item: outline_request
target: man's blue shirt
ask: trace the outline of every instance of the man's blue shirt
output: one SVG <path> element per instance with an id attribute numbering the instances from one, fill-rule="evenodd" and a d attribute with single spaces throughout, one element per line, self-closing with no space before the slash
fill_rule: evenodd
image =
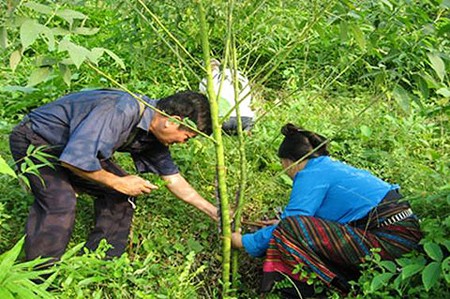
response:
<path id="1" fill-rule="evenodd" d="M 171 157 L 169 148 L 158 141 L 155 136 L 148 131 L 151 122 L 155 112 L 146 106 L 141 118 L 137 100 L 130 94 L 117 90 L 103 89 L 99 90 L 84 91 L 67 95 L 55 101 L 34 110 L 28 115 L 31 122 L 33 131 L 42 137 L 60 152 L 59 160 L 86 171 L 96 171 L 101 169 L 100 160 L 111 158 L 115 151 L 125 151 L 130 153 L 139 172 L 151 172 L 161 175 L 171 175 L 179 172 Z M 138 132 L 132 143 L 124 147 L 128 137 L 136 127 Z M 152 106 L 156 106 L 157 101 L 141 95 L 142 99 Z"/>
<path id="2" fill-rule="evenodd" d="M 342 162 L 333 160 L 327 156 L 322 156 L 308 161 L 304 169 L 300 171 L 295 175 L 290 199 L 282 215 L 282 219 L 292 216 L 312 216 L 345 224 L 362 218 L 383 199 L 388 192 L 399 187 L 385 182 L 365 170 L 355 168 Z M 261 256 L 265 254 L 273 231 L 277 226 L 273 225 L 262 229 L 252 234 L 243 235 L 243 245 L 247 252 L 253 256 Z"/>

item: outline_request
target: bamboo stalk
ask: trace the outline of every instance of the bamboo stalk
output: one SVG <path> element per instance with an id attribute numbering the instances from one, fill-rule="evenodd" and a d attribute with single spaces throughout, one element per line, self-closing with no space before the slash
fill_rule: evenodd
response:
<path id="1" fill-rule="evenodd" d="M 236 114 L 238 139 L 239 145 L 240 169 L 240 179 L 239 190 L 235 214 L 234 229 L 235 232 L 239 232 L 241 225 L 241 218 L 242 212 L 245 202 L 244 190 L 246 190 L 247 180 L 247 162 L 245 152 L 245 143 L 239 106 L 239 96 L 240 92 L 239 87 L 238 77 L 237 56 L 234 36 L 232 34 L 232 48 L 231 55 L 233 62 L 233 75 L 234 95 Z M 239 267 L 239 251 L 235 250 L 232 253 L 232 286 L 235 291 L 237 289 L 239 281 L 238 273 Z"/>
<path id="2" fill-rule="evenodd" d="M 200 27 L 204 61 L 207 74 L 207 90 L 211 108 L 211 113 L 213 128 L 213 136 L 216 141 L 215 145 L 218 186 L 220 200 L 221 210 L 220 220 L 222 224 L 222 297 L 226 297 L 229 293 L 230 285 L 230 269 L 231 247 L 231 236 L 230 213 L 226 182 L 226 171 L 221 128 L 219 120 L 217 96 L 214 91 L 213 85 L 213 81 L 210 63 L 210 50 L 208 36 L 208 32 L 204 8 L 201 0 L 196 0 L 199 13 Z"/>

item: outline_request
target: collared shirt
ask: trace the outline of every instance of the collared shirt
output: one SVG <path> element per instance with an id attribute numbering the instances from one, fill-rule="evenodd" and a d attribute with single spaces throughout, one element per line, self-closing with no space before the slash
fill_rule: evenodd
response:
<path id="1" fill-rule="evenodd" d="M 78 92 L 64 96 L 57 100 L 33 110 L 28 116 L 31 122 L 33 131 L 42 137 L 60 153 L 59 160 L 86 171 L 96 171 L 101 169 L 100 160 L 111 158 L 115 151 L 123 151 L 130 152 L 138 172 L 151 172 L 161 175 L 171 175 L 179 172 L 171 157 L 169 148 L 158 141 L 154 135 L 148 131 L 151 122 L 155 112 L 146 106 L 141 118 L 137 100 L 131 95 L 123 91 L 107 89 Z M 132 143 L 124 147 L 128 137 L 134 129 L 139 130 Z M 145 96 L 139 96 L 151 106 L 156 106 L 157 100 L 152 100 Z"/>
<path id="2" fill-rule="evenodd" d="M 363 218 L 373 208 L 380 202 L 389 191 L 400 188 L 398 185 L 392 185 L 376 177 L 366 170 L 358 169 L 339 161 L 332 160 L 328 155 L 308 160 L 304 169 L 295 174 L 290 199 L 281 217 L 283 219 L 292 216 L 311 216 L 343 224 Z M 247 252 L 253 256 L 260 256 L 264 255 L 276 225 L 266 227 L 252 234 L 243 235 L 243 245 Z"/>

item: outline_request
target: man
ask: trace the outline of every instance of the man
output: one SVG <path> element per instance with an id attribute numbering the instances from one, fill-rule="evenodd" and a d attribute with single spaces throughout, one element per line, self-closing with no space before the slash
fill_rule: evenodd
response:
<path id="1" fill-rule="evenodd" d="M 102 239 L 106 239 L 113 247 L 108 251 L 108 256 L 119 256 L 125 251 L 132 218 L 135 197 L 149 193 L 158 187 L 137 175 L 129 175 L 112 161 L 114 151 L 122 151 L 130 153 L 138 172 L 152 172 L 161 176 L 167 183 L 167 187 L 174 195 L 205 213 L 213 219 L 217 220 L 217 208 L 200 196 L 180 174 L 170 155 L 169 146 L 175 143 L 183 143 L 198 134 L 178 122 L 187 118 L 196 124 L 197 129 L 207 134 L 211 134 L 211 123 L 209 102 L 204 95 L 189 91 L 175 94 L 160 100 L 153 100 L 141 95 L 143 101 L 172 117 L 168 117 L 140 103 L 131 95 L 123 91 L 104 89 L 100 90 L 85 91 L 67 95 L 53 102 L 38 108 L 29 113 L 10 135 L 10 146 L 13 157 L 18 164 L 22 163 L 29 145 L 48 145 L 46 152 L 54 154 L 53 167 L 39 167 L 40 177 L 26 173 L 35 200 L 30 210 L 26 226 L 25 252 L 28 260 L 41 256 L 58 259 L 64 252 L 71 236 L 75 218 L 76 192 L 83 191 L 95 196 L 95 226 L 88 238 L 86 247 L 94 250 Z M 35 164 L 43 164 L 38 160 L 34 159 Z"/>
<path id="2" fill-rule="evenodd" d="M 236 134 L 237 130 L 237 118 L 235 106 L 236 106 L 234 85 L 233 81 L 234 75 L 230 69 L 224 69 L 221 73 L 220 68 L 221 63 L 215 59 L 211 59 L 210 64 L 212 71 L 214 92 L 219 95 L 219 115 L 222 117 L 229 117 L 222 125 L 222 130 L 229 134 Z M 251 92 L 248 79 L 239 72 L 238 71 L 237 76 L 239 90 L 238 97 L 240 115 L 242 123 L 242 127 L 244 131 L 248 131 L 253 127 L 254 112 L 251 108 Z M 207 79 L 204 77 L 199 86 L 199 90 L 203 93 L 207 94 Z"/>

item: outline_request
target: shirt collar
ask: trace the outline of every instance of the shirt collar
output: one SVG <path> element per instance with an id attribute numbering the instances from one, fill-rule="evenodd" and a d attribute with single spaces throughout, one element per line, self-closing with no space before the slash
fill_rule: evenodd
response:
<path id="1" fill-rule="evenodd" d="M 146 131 L 148 131 L 152 120 L 155 114 L 155 111 L 149 107 L 146 106 L 143 114 L 138 124 L 137 123 L 137 127 Z M 158 100 L 154 100 L 150 99 L 147 97 L 143 96 L 142 99 L 143 99 L 151 106 L 156 107 Z"/>

